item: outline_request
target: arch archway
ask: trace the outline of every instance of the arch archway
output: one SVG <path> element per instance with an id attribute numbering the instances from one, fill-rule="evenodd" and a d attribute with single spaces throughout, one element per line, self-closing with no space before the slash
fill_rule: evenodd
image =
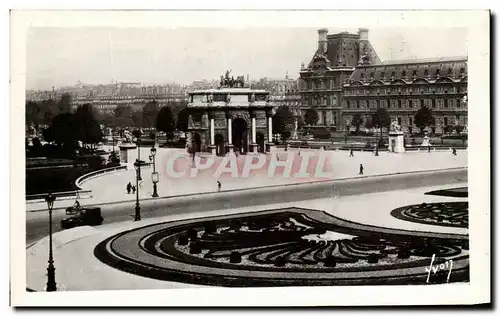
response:
<path id="1" fill-rule="evenodd" d="M 258 152 L 265 152 L 265 137 L 263 133 L 259 132 L 257 132 L 256 137 L 256 141 L 258 145 Z"/>
<path id="2" fill-rule="evenodd" d="M 195 154 L 197 152 L 201 152 L 201 137 L 199 133 L 193 132 L 192 135 L 192 142 L 191 147 L 192 145 L 192 150 Z"/>
<path id="3" fill-rule="evenodd" d="M 247 124 L 245 120 L 241 118 L 237 118 L 233 120 L 232 127 L 232 139 L 235 150 L 237 152 L 244 154 L 248 152 L 248 131 Z"/>
<path id="4" fill-rule="evenodd" d="M 216 149 L 216 155 L 221 156 L 222 156 L 225 154 L 224 141 L 224 137 L 220 134 L 216 134 L 214 138 Z"/>

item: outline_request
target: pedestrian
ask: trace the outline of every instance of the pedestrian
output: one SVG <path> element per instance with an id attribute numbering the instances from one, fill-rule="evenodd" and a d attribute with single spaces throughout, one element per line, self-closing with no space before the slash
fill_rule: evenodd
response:
<path id="1" fill-rule="evenodd" d="M 428 147 L 428 153 L 432 152 L 431 151 L 431 147 L 429 145 Z"/>
<path id="2" fill-rule="evenodd" d="M 455 157 L 457 154 L 457 152 L 455 148 L 453 148 L 452 153 Z"/>
<path id="3" fill-rule="evenodd" d="M 350 149 L 350 153 L 349 157 L 354 157 L 353 150 L 354 149 Z"/>
<path id="4" fill-rule="evenodd" d="M 130 194 L 131 192 L 132 186 L 133 185 L 129 182 L 126 187 L 127 194 Z"/>
<path id="5" fill-rule="evenodd" d="M 362 164 L 360 164 L 359 171 L 359 175 L 363 175 L 363 172 L 364 168 Z"/>
<path id="6" fill-rule="evenodd" d="M 218 192 L 222 191 L 221 190 L 221 182 L 219 181 L 217 181 Z"/>
<path id="7" fill-rule="evenodd" d="M 136 185 L 132 186 L 132 193 L 135 194 L 136 190 L 136 186 L 134 186 Z"/>

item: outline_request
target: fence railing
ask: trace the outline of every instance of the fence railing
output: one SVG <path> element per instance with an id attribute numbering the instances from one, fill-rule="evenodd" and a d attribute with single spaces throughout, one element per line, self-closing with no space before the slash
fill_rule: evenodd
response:
<path id="1" fill-rule="evenodd" d="M 79 188 L 81 189 L 81 185 L 88 180 L 97 176 L 111 172 L 119 170 L 127 169 L 127 165 L 119 165 L 121 166 L 117 166 L 103 169 L 91 172 L 84 175 L 80 177 L 75 181 L 75 185 Z"/>

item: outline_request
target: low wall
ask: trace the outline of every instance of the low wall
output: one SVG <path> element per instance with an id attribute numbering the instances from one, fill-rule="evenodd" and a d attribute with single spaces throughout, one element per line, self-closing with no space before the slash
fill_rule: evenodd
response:
<path id="1" fill-rule="evenodd" d="M 92 197 L 92 190 L 83 190 L 81 186 L 85 181 L 98 177 L 105 174 L 119 170 L 126 170 L 128 166 L 124 165 L 107 168 L 99 170 L 88 173 L 78 178 L 75 182 L 75 185 L 81 190 L 68 191 L 51 193 L 59 200 L 73 199 L 76 198 L 81 199 L 88 198 Z M 44 193 L 40 194 L 34 194 L 26 196 L 26 203 L 36 203 L 43 202 L 48 193 Z"/>
<path id="2" fill-rule="evenodd" d="M 81 185 L 88 180 L 91 179 L 95 178 L 108 173 L 111 172 L 119 170 L 126 170 L 128 166 L 124 165 L 119 165 L 121 166 L 117 166 L 103 169 L 91 172 L 84 175 L 78 178 L 75 182 L 76 186 L 82 190 Z"/>

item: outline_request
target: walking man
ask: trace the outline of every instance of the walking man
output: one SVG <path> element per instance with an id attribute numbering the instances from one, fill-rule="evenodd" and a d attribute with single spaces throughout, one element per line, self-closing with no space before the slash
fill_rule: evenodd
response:
<path id="1" fill-rule="evenodd" d="M 136 186 L 134 186 L 136 185 L 132 186 L 132 193 L 135 194 L 136 190 Z"/>
<path id="2" fill-rule="evenodd" d="M 129 182 L 126 187 L 127 194 L 130 194 L 131 192 L 132 187 L 131 182 Z"/>
<path id="3" fill-rule="evenodd" d="M 349 157 L 354 157 L 353 150 L 354 149 L 350 149 L 350 153 Z"/>
<path id="4" fill-rule="evenodd" d="M 455 157 L 457 154 L 457 152 L 455 148 L 453 148 L 452 153 Z"/>
<path id="5" fill-rule="evenodd" d="M 222 191 L 221 190 L 221 182 L 219 181 L 217 181 L 218 192 Z"/>
<path id="6" fill-rule="evenodd" d="M 359 175 L 363 175 L 363 172 L 364 168 L 362 164 L 360 164 L 359 169 Z"/>

